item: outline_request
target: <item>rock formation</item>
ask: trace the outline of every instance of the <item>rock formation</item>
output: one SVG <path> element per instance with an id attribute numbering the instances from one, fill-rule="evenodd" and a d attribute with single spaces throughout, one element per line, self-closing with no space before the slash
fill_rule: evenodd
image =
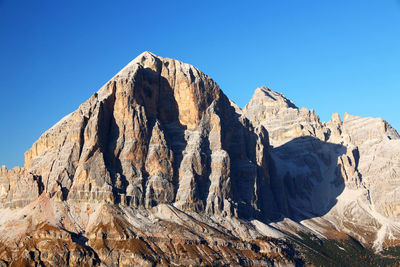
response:
<path id="1" fill-rule="evenodd" d="M 275 173 L 270 175 L 274 181 L 277 200 L 286 216 L 298 222 L 303 221 L 312 229 L 326 236 L 334 229 L 355 237 L 367 246 L 372 245 L 376 249 L 382 249 L 382 245 L 397 244 L 400 234 L 398 186 L 400 182 L 400 135 L 383 119 L 364 118 L 345 114 L 342 122 L 339 115 L 334 113 L 331 120 L 327 123 L 320 122 L 314 111 L 310 111 L 304 108 L 299 109 L 289 100 L 281 94 L 274 92 L 267 87 L 258 88 L 253 97 L 243 110 L 243 114 L 255 125 L 262 125 L 268 130 L 272 146 L 271 155 L 275 165 Z M 288 226 L 283 225 L 277 227 L 283 229 Z"/>
<path id="2" fill-rule="evenodd" d="M 25 168 L 8 171 L 3 168 L 1 174 L 1 206 L 7 215 L 2 223 L 3 231 L 16 232 L 3 241 L 8 256 L 3 259 L 6 263 L 14 263 L 15 259 L 61 265 L 79 262 L 93 264 L 102 262 L 108 265 L 141 263 L 204 264 L 214 262 L 222 264 L 262 264 L 294 261 L 277 244 L 282 241 L 257 241 L 256 237 L 262 237 L 253 226 L 247 226 L 243 218 L 262 218 L 266 207 L 273 205 L 269 182 L 269 147 L 268 134 L 262 126 L 253 127 L 245 117 L 240 117 L 215 82 L 193 66 L 145 52 L 132 61 L 88 100 L 42 135 L 25 154 Z M 64 255 L 49 251 L 54 242 L 60 247 L 68 247 L 73 258 L 63 262 Z M 10 240 L 18 240 L 17 245 L 26 249 L 22 252 L 10 245 Z M 48 239 L 47 247 L 37 249 L 35 243 Z M 22 208 L 17 214 L 7 208 Z M 12 225 L 20 219 L 22 224 Z"/>
<path id="3" fill-rule="evenodd" d="M 160 58 L 145 52 L 129 64 L 78 109 L 42 135 L 25 154 L 25 169 L 42 180 L 46 194 L 51 198 L 81 202 L 101 202 L 148 208 L 164 203 L 173 205 L 184 211 L 205 212 L 211 215 L 218 214 L 234 215 L 244 211 L 247 216 L 256 216 L 263 206 L 263 194 L 258 191 L 269 181 L 267 161 L 269 145 L 267 132 L 261 127 L 255 128 L 237 116 L 229 101 L 214 81 L 194 67 L 174 60 Z"/>
<path id="4" fill-rule="evenodd" d="M 304 264 L 303 256 L 288 240 L 302 230 L 330 239 L 332 232 L 347 234 L 378 250 L 400 240 L 400 226 L 396 223 L 400 213 L 400 200 L 397 196 L 400 168 L 400 135 L 382 119 L 361 118 L 346 114 L 342 121 L 336 113 L 328 123 L 321 122 L 315 112 L 297 108 L 293 102 L 265 87 L 257 89 L 250 103 L 242 110 L 229 100 L 212 79 L 191 65 L 145 52 L 132 61 L 88 100 L 42 135 L 25 154 L 25 167 L 8 170 L 3 166 L 0 173 L 0 265 L 10 266 L 33 265 L 103 265 L 107 266 L 152 265 L 245 265 L 283 266 Z"/>

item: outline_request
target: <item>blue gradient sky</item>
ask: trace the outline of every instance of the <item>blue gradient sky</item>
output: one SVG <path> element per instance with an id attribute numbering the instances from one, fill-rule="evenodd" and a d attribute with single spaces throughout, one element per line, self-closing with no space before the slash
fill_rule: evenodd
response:
<path id="1" fill-rule="evenodd" d="M 400 2 L 396 0 L 325 0 L 225 1 L 57 1 L 36 1 L 0 0 L 0 82 L 1 98 L 0 165 L 5 164 L 9 167 L 23 164 L 23 154 L 41 134 L 64 116 L 73 111 L 125 65 L 143 51 L 147 50 L 161 56 L 175 58 L 196 66 L 216 80 L 227 95 L 241 107 L 248 102 L 256 88 L 264 85 L 283 93 L 300 107 L 314 108 L 324 122 L 329 120 L 332 112 L 386 118 L 395 128 L 400 129 L 399 103 L 400 87 Z"/>

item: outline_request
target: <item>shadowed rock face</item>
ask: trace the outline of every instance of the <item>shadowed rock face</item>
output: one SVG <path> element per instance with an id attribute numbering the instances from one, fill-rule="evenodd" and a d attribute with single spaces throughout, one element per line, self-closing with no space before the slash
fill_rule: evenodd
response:
<path id="1" fill-rule="evenodd" d="M 132 61 L 88 100 L 42 135 L 25 154 L 25 168 L 1 171 L 1 208 L 23 208 L 8 214 L 1 223 L 11 234 L 4 241 L 4 249 L 20 260 L 46 264 L 67 265 L 71 263 L 94 264 L 102 262 L 108 265 L 161 263 L 188 264 L 232 264 L 253 265 L 294 262 L 294 255 L 284 242 L 273 239 L 255 241 L 262 236 L 254 225 L 242 219 L 249 218 L 263 220 L 277 210 L 270 187 L 269 164 L 270 160 L 268 132 L 261 126 L 255 127 L 245 118 L 239 115 L 214 81 L 191 65 L 145 52 Z M 50 246 L 35 249 L 35 244 L 43 240 L 57 247 L 67 247 L 74 258 L 67 260 L 61 252 L 50 250 Z M 7 240 L 19 239 L 30 240 L 18 243 L 26 249 L 21 255 Z M 8 262 L 15 262 L 11 256 L 1 258 Z M 21 224 L 11 224 L 17 220 L 21 220 Z M 276 231 L 275 237 L 282 235 Z"/>
<path id="2" fill-rule="evenodd" d="M 60 200 L 73 200 L 87 202 L 105 202 L 137 207 L 141 206 L 149 208 L 161 203 L 173 204 L 183 210 L 204 211 L 211 214 L 222 213 L 230 215 L 242 212 L 239 206 L 244 206 L 247 217 L 260 212 L 262 201 L 258 192 L 260 185 L 268 183 L 269 178 L 266 159 L 268 155 L 268 136 L 265 130 L 252 128 L 247 121 L 240 120 L 236 115 L 228 100 L 214 81 L 194 67 L 174 60 L 157 57 L 147 51 L 130 63 L 76 111 L 69 115 L 42 136 L 25 155 L 25 168 L 42 179 L 47 194 Z M 256 149 L 255 143 L 260 144 Z"/>
<path id="3" fill-rule="evenodd" d="M 228 99 L 213 80 L 191 65 L 145 52 L 132 61 L 88 100 L 42 135 L 25 154 L 25 167 L 8 170 L 4 167 L 0 169 L 0 265 L 104 265 L 109 266 L 130 265 L 231 265 L 250 266 L 293 265 L 302 263 L 297 253 L 284 239 L 301 230 L 330 238 L 335 235 L 355 237 L 361 242 L 379 249 L 400 240 L 400 225 L 395 221 L 400 215 L 400 199 L 397 195 L 400 169 L 400 138 L 397 132 L 381 119 L 361 118 L 346 114 L 343 120 L 335 113 L 329 123 L 321 122 L 315 112 L 298 108 L 286 97 L 265 87 L 259 88 L 243 111 Z"/>
<path id="4" fill-rule="evenodd" d="M 299 109 L 286 97 L 263 86 L 257 89 L 253 97 L 243 110 L 243 114 L 255 125 L 262 125 L 268 130 L 272 146 L 271 155 L 274 162 L 274 172 L 271 176 L 274 194 L 281 211 L 288 217 L 296 221 L 309 220 L 309 227 L 327 235 L 334 229 L 352 235 L 366 245 L 372 245 L 379 250 L 382 246 L 396 243 L 400 236 L 400 227 L 398 220 L 400 213 L 400 199 L 398 195 L 398 186 L 400 182 L 399 155 L 400 151 L 400 136 L 387 122 L 381 119 L 364 118 L 350 115 L 346 113 L 342 121 L 338 114 L 334 114 L 328 123 L 321 122 L 314 112 L 304 108 Z"/>

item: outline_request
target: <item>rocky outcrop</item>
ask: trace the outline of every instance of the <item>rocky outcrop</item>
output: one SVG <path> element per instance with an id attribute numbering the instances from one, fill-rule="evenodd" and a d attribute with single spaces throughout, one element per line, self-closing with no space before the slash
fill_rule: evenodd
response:
<path id="1" fill-rule="evenodd" d="M 232 226 L 222 221 L 217 222 L 205 221 L 200 217 L 196 219 L 169 205 L 162 204 L 151 210 L 140 210 L 127 207 L 116 209 L 114 205 L 104 204 L 87 204 L 64 202 L 54 202 L 43 194 L 38 201 L 32 203 L 17 214 L 4 214 L 20 221 L 18 225 L 5 222 L 4 218 L 1 219 L 2 225 L 7 224 L 8 230 L 14 232 L 5 236 L 13 239 L 17 234 L 18 242 L 5 242 L 0 244 L 2 264 L 14 266 L 26 265 L 63 266 L 94 266 L 98 265 L 109 266 L 125 266 L 142 265 L 146 266 L 161 265 L 175 265 L 196 266 L 223 265 L 246 266 L 262 265 L 266 266 L 277 265 L 291 265 L 300 260 L 291 246 L 282 241 L 272 238 L 262 237 L 251 239 L 238 239 L 238 233 L 250 227 L 244 225 L 239 220 L 228 219 Z M 231 229 L 229 234 L 226 229 Z"/>
<path id="2" fill-rule="evenodd" d="M 271 152 L 275 167 L 273 177 L 275 185 L 274 189 L 277 200 L 286 216 L 296 221 L 309 220 L 315 224 L 323 216 L 325 227 L 318 226 L 318 232 L 328 233 L 338 229 L 341 231 L 355 236 L 366 245 L 373 243 L 375 248 L 382 248 L 382 243 L 393 244 L 389 239 L 396 240 L 400 229 L 397 221 L 400 209 L 397 194 L 400 177 L 398 167 L 400 136 L 387 122 L 381 119 L 365 118 L 345 114 L 342 122 L 339 115 L 334 113 L 328 123 L 321 122 L 314 112 L 304 108 L 299 109 L 289 100 L 281 94 L 275 92 L 265 87 L 257 89 L 253 97 L 242 113 L 255 125 L 262 125 L 268 130 L 273 147 Z"/>
<path id="3" fill-rule="evenodd" d="M 262 125 L 268 130 L 270 138 L 270 143 L 275 147 L 286 143 L 295 138 L 303 136 L 312 136 L 325 141 L 326 130 L 313 110 L 309 110 L 305 108 L 300 109 L 290 100 L 283 95 L 273 91 L 266 87 L 261 87 L 256 90 L 252 98 L 243 110 L 243 114 L 255 125 Z"/>
<path id="4" fill-rule="evenodd" d="M 88 100 L 42 135 L 25 154 L 25 167 L 8 170 L 4 167 L 0 169 L 0 265 L 10 266 L 33 265 L 51 266 L 90 265 L 121 266 L 128 265 L 185 265 L 290 266 L 303 264 L 302 256 L 290 242 L 300 238 L 297 232 L 306 232 L 327 238 L 350 237 L 376 249 L 397 244 L 400 237 L 398 189 L 400 168 L 400 136 L 388 123 L 380 119 L 362 118 L 346 114 L 342 120 L 338 114 L 333 114 L 331 121 L 325 123 L 311 110 L 297 108 L 294 103 L 281 94 L 264 87 L 257 89 L 249 104 L 242 110 L 227 98 L 212 79 L 191 65 L 145 52 L 132 61 Z"/>
<path id="5" fill-rule="evenodd" d="M 19 243 L 27 249 L 15 257 L 45 264 L 69 265 L 70 261 L 60 261 L 65 255 L 53 253 L 43 246 L 38 253 L 31 244 L 43 241 L 68 248 L 70 254 L 79 255 L 72 261 L 88 264 L 104 263 L 108 265 L 168 263 L 194 265 L 215 263 L 226 264 L 259 265 L 294 262 L 295 256 L 281 251 L 286 244 L 276 240 L 280 245 L 255 239 L 263 236 L 253 224 L 236 228 L 232 225 L 248 223 L 244 219 L 249 218 L 263 220 L 272 212 L 277 212 L 271 189 L 269 170 L 270 157 L 268 133 L 263 126 L 254 127 L 246 118 L 240 115 L 213 80 L 191 65 L 145 52 L 132 61 L 88 100 L 42 135 L 25 154 L 25 167 L 11 172 L 2 171 L 1 180 L 4 207 L 23 208 L 19 212 L 5 217 L 3 224 L 10 230 L 12 222 L 20 219 L 25 222 L 14 229 L 17 234 L 6 239 L 28 238 L 30 243 Z M 20 199 L 18 194 L 23 194 L 28 188 L 15 188 L 12 174 L 18 171 L 36 190 Z M 17 249 L 4 240 L 4 250 L 16 253 Z M 41 227 L 52 227 L 43 237 Z M 173 220 L 164 218 L 167 214 L 176 214 Z M 5 257 L 5 262 L 15 262 L 14 257 Z M 177 223 L 179 216 L 185 216 L 184 223 Z M 162 213 L 157 211 L 164 206 Z"/>
<path id="6" fill-rule="evenodd" d="M 11 170 L 7 170 L 4 165 L 0 170 L 0 208 L 20 208 L 25 206 L 37 199 L 44 189 L 40 176 L 33 175 L 27 171 L 23 168 L 17 167 Z"/>
<path id="7" fill-rule="evenodd" d="M 42 136 L 25 155 L 25 168 L 42 179 L 47 194 L 60 200 L 74 200 L 82 202 L 105 202 L 137 207 L 141 206 L 149 208 L 161 203 L 173 204 L 183 210 L 198 211 L 205 211 L 211 214 L 238 214 L 242 210 L 239 206 L 246 206 L 248 216 L 259 213 L 263 204 L 259 192 L 260 184 L 269 182 L 268 171 L 265 159 L 268 155 L 268 136 L 264 130 L 248 128 L 248 122 L 239 120 L 229 101 L 214 81 L 194 67 L 174 60 L 157 57 L 150 53 L 145 52 L 130 63 L 77 110 L 65 118 Z M 255 141 L 261 144 L 257 150 L 251 145 Z M 243 186 L 247 191 L 236 190 L 236 186 Z"/>

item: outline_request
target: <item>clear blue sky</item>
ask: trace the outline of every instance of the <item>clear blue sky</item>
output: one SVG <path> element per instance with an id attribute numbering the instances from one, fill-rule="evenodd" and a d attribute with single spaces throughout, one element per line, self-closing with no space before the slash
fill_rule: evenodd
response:
<path id="1" fill-rule="evenodd" d="M 283 93 L 300 107 L 314 108 L 324 122 L 329 120 L 332 112 L 386 118 L 395 128 L 400 129 L 399 103 L 400 93 L 400 2 L 396 0 L 325 0 L 205 1 L 82 1 L 0 0 L 0 82 L 1 98 L 0 165 L 5 164 L 9 167 L 23 164 L 23 154 L 42 133 L 67 114 L 73 111 L 96 91 L 125 65 L 143 51 L 147 50 L 161 56 L 178 59 L 196 66 L 212 77 L 232 100 L 242 107 L 248 102 L 256 88 L 264 85 Z"/>

